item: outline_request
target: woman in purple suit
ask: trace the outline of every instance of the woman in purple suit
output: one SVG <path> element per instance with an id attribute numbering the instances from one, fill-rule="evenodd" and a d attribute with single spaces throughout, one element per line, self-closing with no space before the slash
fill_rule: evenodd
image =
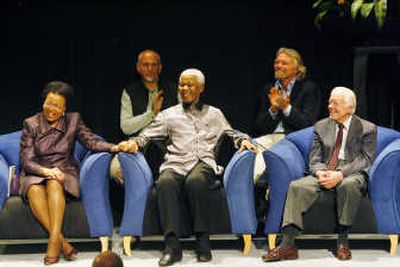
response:
<path id="1" fill-rule="evenodd" d="M 77 251 L 64 237 L 61 231 L 65 208 L 66 198 L 75 198 L 79 196 L 78 166 L 74 157 L 75 142 L 79 140 L 89 150 L 99 151 L 118 152 L 118 146 L 102 141 L 91 132 L 84 124 L 79 113 L 73 112 L 66 112 L 68 101 L 72 96 L 73 90 L 71 86 L 61 81 L 54 81 L 47 84 L 43 91 L 44 102 L 42 111 L 24 120 L 21 141 L 20 157 L 23 167 L 21 175 L 21 195 L 27 198 L 32 212 L 37 219 L 48 232 L 49 237 L 46 256 L 44 258 L 44 264 L 48 265 L 58 262 L 61 251 L 67 261 L 75 259 Z"/>

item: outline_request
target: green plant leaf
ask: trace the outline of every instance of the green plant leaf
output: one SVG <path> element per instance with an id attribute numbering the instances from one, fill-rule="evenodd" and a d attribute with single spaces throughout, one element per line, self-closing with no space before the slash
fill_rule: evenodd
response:
<path id="1" fill-rule="evenodd" d="M 314 20 L 314 23 L 316 27 L 320 30 L 321 30 L 321 22 L 323 18 L 326 14 L 328 11 L 329 10 L 325 10 L 320 12 L 319 12 L 316 16 Z"/>
<path id="2" fill-rule="evenodd" d="M 375 5 L 375 3 L 365 3 L 364 4 L 363 3 L 361 7 L 360 14 L 363 15 L 361 16 L 365 18 L 369 16 L 371 12 Z"/>
<path id="3" fill-rule="evenodd" d="M 351 16 L 354 21 L 361 7 L 364 2 L 364 0 L 354 0 L 352 4 L 351 5 Z"/>
<path id="4" fill-rule="evenodd" d="M 323 1 L 319 6 L 319 10 L 322 11 L 334 9 L 336 7 L 335 2 L 329 1 Z"/>
<path id="5" fill-rule="evenodd" d="M 374 12 L 375 10 L 375 15 L 378 25 L 379 28 L 382 28 L 383 25 L 386 17 L 387 7 L 387 0 L 375 0 L 375 5 Z"/>
<path id="6" fill-rule="evenodd" d="M 312 6 L 312 8 L 316 8 L 324 1 L 326 0 L 318 0 L 314 2 Z"/>

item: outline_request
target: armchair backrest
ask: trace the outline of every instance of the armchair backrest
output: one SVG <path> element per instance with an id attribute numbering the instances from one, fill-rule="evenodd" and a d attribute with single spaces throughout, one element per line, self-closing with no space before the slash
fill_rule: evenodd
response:
<path id="1" fill-rule="evenodd" d="M 6 161 L 10 165 L 14 165 L 20 168 L 20 158 L 19 160 L 20 145 L 21 131 L 17 131 L 8 134 L 0 135 L 0 154 Z M 75 144 L 75 148 L 74 155 L 78 163 L 82 161 L 88 152 L 88 151 L 78 140 Z"/>
<path id="2" fill-rule="evenodd" d="M 298 148 L 301 153 L 306 164 L 307 166 L 308 164 L 309 154 L 311 150 L 313 141 L 313 127 L 309 127 L 304 129 L 288 134 L 285 138 L 290 141 Z"/>
<path id="3" fill-rule="evenodd" d="M 395 130 L 383 127 L 378 127 L 377 130 L 377 141 L 376 156 L 378 156 L 384 148 L 392 142 L 397 139 L 400 139 L 400 132 L 396 131 Z"/>
<path id="4" fill-rule="evenodd" d="M 20 139 L 21 135 L 21 131 L 17 131 L 8 134 L 0 135 L 0 153 L 9 165 L 14 165 L 19 167 L 20 166 L 19 161 Z"/>
<path id="5" fill-rule="evenodd" d="M 305 162 L 308 166 L 309 153 L 310 153 L 313 141 L 313 127 L 309 127 L 304 129 L 294 132 L 286 136 L 286 139 L 292 142 L 299 150 L 303 156 Z M 395 140 L 400 138 L 400 132 L 388 128 L 382 127 L 377 127 L 377 145 L 376 156 L 378 156 L 383 149 L 389 144 Z"/>

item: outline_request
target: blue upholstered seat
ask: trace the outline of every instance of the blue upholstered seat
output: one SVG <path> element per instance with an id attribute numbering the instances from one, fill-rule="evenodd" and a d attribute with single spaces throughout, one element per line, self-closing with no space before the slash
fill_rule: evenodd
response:
<path id="1" fill-rule="evenodd" d="M 368 187 L 376 222 L 377 232 L 383 234 L 396 234 L 400 232 L 400 132 L 382 127 L 378 127 L 377 140 L 377 154 L 369 175 L 369 183 Z M 265 233 L 279 233 L 288 188 L 291 181 L 303 177 L 308 163 L 308 156 L 311 149 L 313 138 L 313 128 L 311 127 L 289 134 L 286 138 L 265 151 L 263 155 L 267 165 L 270 182 L 270 189 L 269 208 L 266 220 L 265 229 Z"/>
<path id="2" fill-rule="evenodd" d="M 109 197 L 109 164 L 111 155 L 105 152 L 99 153 L 92 153 L 78 142 L 76 142 L 75 149 L 75 157 L 80 167 L 80 176 L 81 196 L 84 208 L 87 218 L 75 218 L 77 221 L 66 221 L 69 216 L 69 210 L 67 205 L 65 224 L 75 224 L 80 221 L 88 223 L 91 237 L 107 236 L 111 236 L 113 225 Z M 9 166 L 14 165 L 20 168 L 19 155 L 21 131 L 17 131 L 9 134 L 0 135 L 0 217 L 3 221 L 0 224 L 5 223 L 9 220 L 16 222 L 9 227 L 23 227 L 23 222 L 17 218 L 10 218 L 1 210 L 7 205 L 8 195 L 8 172 Z M 27 205 L 19 201 L 13 201 L 13 203 L 17 203 L 28 212 Z M 24 229 L 18 231 L 14 229 L 13 233 L 24 235 Z M 8 207 L 14 211 L 19 207 Z M 13 238 L 24 238 L 24 236 L 16 236 Z M 7 235 L 8 239 L 14 237 Z M 70 216 L 74 219 L 74 213 Z M 82 229 L 86 225 L 80 225 Z M 33 219 L 29 221 L 36 223 Z M 45 232 L 41 231 L 40 236 Z M 74 232 L 69 234 L 74 236 Z M 79 236 L 83 238 L 88 236 Z M 29 226 L 25 228 L 29 230 Z M 73 210 L 80 210 L 78 208 Z"/>
<path id="3" fill-rule="evenodd" d="M 238 234 L 255 234 L 257 223 L 255 214 L 253 190 L 253 180 L 254 152 L 244 151 L 234 155 L 225 170 L 223 178 L 224 189 L 228 206 L 231 226 L 231 233 Z M 153 184 L 153 180 L 151 171 L 145 159 L 141 153 L 134 155 L 124 153 L 120 153 L 119 158 L 125 179 L 125 203 L 123 217 L 120 230 L 120 235 L 125 236 L 130 235 L 139 236 L 143 236 L 143 227 L 144 215 L 149 192 Z"/>

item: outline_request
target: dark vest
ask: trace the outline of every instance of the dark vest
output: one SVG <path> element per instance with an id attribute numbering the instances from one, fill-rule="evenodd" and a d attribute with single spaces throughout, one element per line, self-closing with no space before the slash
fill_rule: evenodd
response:
<path id="1" fill-rule="evenodd" d="M 139 115 L 145 113 L 148 103 L 149 99 L 148 90 L 141 81 L 128 84 L 125 88 L 130 98 L 132 104 L 134 116 Z M 158 87 L 159 91 L 162 90 L 165 92 L 163 93 L 164 99 L 162 109 L 163 110 L 167 108 L 177 104 L 177 90 L 175 86 L 171 83 L 167 83 L 162 81 L 161 80 Z"/>

